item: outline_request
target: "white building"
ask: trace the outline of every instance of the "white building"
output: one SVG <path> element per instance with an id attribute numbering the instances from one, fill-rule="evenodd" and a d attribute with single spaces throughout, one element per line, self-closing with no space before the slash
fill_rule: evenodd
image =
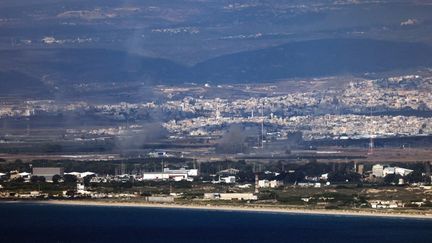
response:
<path id="1" fill-rule="evenodd" d="M 222 170 L 218 172 L 217 173 L 217 174 L 222 175 L 235 175 L 239 173 L 240 171 L 240 170 L 232 168 L 230 168 L 228 169 Z"/>
<path id="2" fill-rule="evenodd" d="M 259 180 L 258 183 L 258 188 L 275 188 L 281 186 L 283 186 L 283 182 L 282 181 L 274 180 L 268 181 L 270 180 Z"/>
<path id="3" fill-rule="evenodd" d="M 395 174 L 395 168 L 393 167 L 385 167 L 382 172 L 382 177 L 384 177 L 390 174 Z"/>
<path id="4" fill-rule="evenodd" d="M 164 168 L 163 172 L 147 172 L 143 173 L 142 178 L 142 180 L 169 180 L 180 181 L 184 180 L 193 181 L 193 177 L 198 176 L 198 170 L 196 169 L 187 169 L 183 168 L 176 170 L 172 170 L 168 168 Z"/>
<path id="5" fill-rule="evenodd" d="M 152 152 L 148 153 L 148 156 L 152 158 L 165 158 L 172 157 L 171 155 L 166 152 L 162 151 L 158 152 Z"/>
<path id="6" fill-rule="evenodd" d="M 413 172 L 413 170 L 407 169 L 405 168 L 395 167 L 395 173 L 400 175 L 403 176 L 409 175 L 409 174 Z"/>
<path id="7" fill-rule="evenodd" d="M 52 182 L 52 178 L 56 175 L 63 176 L 64 174 L 64 168 L 60 167 L 33 167 L 32 170 L 32 175 L 35 176 L 45 177 L 46 181 L 51 182 Z"/>
<path id="8" fill-rule="evenodd" d="M 383 172 L 384 170 L 384 166 L 380 164 L 375 164 L 377 165 L 373 165 L 372 168 L 372 172 L 373 176 L 378 177 L 382 177 L 384 176 Z"/>
<path id="9" fill-rule="evenodd" d="M 77 194 L 84 195 L 89 195 L 93 193 L 91 192 L 86 190 L 84 183 L 77 183 Z"/>
<path id="10" fill-rule="evenodd" d="M 168 168 L 164 168 L 164 172 L 167 173 L 180 174 L 185 173 L 189 176 L 194 177 L 194 176 L 198 176 L 198 169 L 189 169 L 181 168 L 177 170 L 172 170 Z"/>
<path id="11" fill-rule="evenodd" d="M 67 175 L 72 175 L 78 178 L 78 179 L 82 178 L 85 178 L 87 176 L 94 176 L 92 175 L 96 176 L 96 173 L 90 172 L 72 172 L 68 173 L 64 173 Z"/>
<path id="12" fill-rule="evenodd" d="M 321 187 L 321 183 L 319 182 L 314 183 L 312 182 L 299 182 L 301 183 L 297 183 L 296 186 L 303 187 L 312 187 L 319 188 Z M 327 182 L 326 185 L 330 185 L 331 184 Z"/>
<path id="13" fill-rule="evenodd" d="M 220 199 L 223 200 L 256 200 L 258 199 L 257 196 L 251 193 L 220 193 Z"/>
<path id="14" fill-rule="evenodd" d="M 322 174 L 320 177 L 320 180 L 324 180 L 327 181 L 328 179 L 328 177 L 329 173 L 324 173 L 326 174 Z"/>
<path id="15" fill-rule="evenodd" d="M 149 202 L 160 203 L 169 203 L 174 202 L 175 198 L 172 196 L 147 196 L 149 197 L 145 197 L 145 201 Z"/>
<path id="16" fill-rule="evenodd" d="M 204 199 L 211 200 L 256 200 L 258 199 L 257 196 L 251 193 L 205 193 L 204 195 Z"/>
<path id="17" fill-rule="evenodd" d="M 413 172 L 414 171 L 409 169 L 398 167 L 383 166 L 383 170 L 382 171 L 381 176 L 377 176 L 374 174 L 377 177 L 384 177 L 391 174 L 394 174 L 402 176 L 406 176 Z M 379 170 L 377 170 L 377 175 L 379 172 Z"/>
<path id="18" fill-rule="evenodd" d="M 31 176 L 33 174 L 26 172 L 22 172 L 18 174 L 20 175 L 20 177 L 24 179 L 25 182 L 30 182 Z"/>
<path id="19" fill-rule="evenodd" d="M 236 177 L 234 176 L 228 176 L 226 177 L 220 177 L 219 182 L 220 183 L 225 183 L 229 184 L 236 183 Z"/>
<path id="20" fill-rule="evenodd" d="M 247 189 L 247 188 L 251 188 L 252 186 L 252 184 L 245 184 L 241 185 L 237 185 L 238 188 Z"/>
<path id="21" fill-rule="evenodd" d="M 142 180 L 172 180 L 176 181 L 189 180 L 194 180 L 191 178 L 189 178 L 188 174 L 185 172 L 180 173 L 176 173 L 156 172 L 144 172 L 142 176 Z"/>
<path id="22" fill-rule="evenodd" d="M 384 209 L 393 208 L 404 207 L 404 205 L 401 201 L 395 200 L 387 201 L 379 200 L 375 200 L 373 201 L 369 201 L 370 204 L 372 208 L 377 209 Z"/>

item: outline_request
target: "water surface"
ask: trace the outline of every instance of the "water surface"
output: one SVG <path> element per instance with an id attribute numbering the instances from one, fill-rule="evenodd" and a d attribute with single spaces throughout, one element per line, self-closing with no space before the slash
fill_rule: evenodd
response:
<path id="1" fill-rule="evenodd" d="M 184 209 L 171 209 L 128 207 L 51 205 L 34 203 L 0 203 L 0 242 L 211 242 L 330 242 L 334 243 L 341 242 L 431 242 L 432 236 L 432 220 L 393 218 L 288 214 L 243 212 Z"/>

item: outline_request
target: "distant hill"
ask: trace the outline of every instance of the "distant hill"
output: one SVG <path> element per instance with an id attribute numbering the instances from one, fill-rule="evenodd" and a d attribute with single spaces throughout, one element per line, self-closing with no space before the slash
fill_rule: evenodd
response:
<path id="1" fill-rule="evenodd" d="M 197 80 L 208 80 L 218 82 L 255 82 L 297 77 L 311 77 L 344 74 L 357 74 L 367 72 L 378 72 L 432 65 L 432 47 L 424 44 L 414 43 L 404 43 L 372 40 L 354 39 L 326 39 L 291 43 L 280 46 L 259 50 L 231 54 L 205 61 L 194 66 L 193 71 Z"/>
<path id="2" fill-rule="evenodd" d="M 14 71 L 6 71 L 4 72 L 0 71 L 0 97 L 30 97 L 28 96 L 37 97 L 48 97 L 51 95 L 44 85 L 40 80 L 18 72 Z"/>
<path id="3" fill-rule="evenodd" d="M 34 77 L 40 77 L 48 75 L 57 81 L 75 82 L 79 83 L 84 81 L 91 82 L 134 81 L 138 80 L 159 83 L 167 79 L 174 79 L 185 71 L 188 71 L 185 67 L 168 60 L 155 58 L 144 57 L 121 51 L 102 49 L 58 49 L 41 49 L 0 51 L 2 58 L 0 61 L 0 68 L 9 67 L 20 70 L 25 73 Z"/>
<path id="4" fill-rule="evenodd" d="M 378 72 L 428 66 L 432 66 L 432 47 L 418 43 L 405 43 L 360 39 L 326 39 L 289 43 L 284 45 L 254 51 L 242 52 L 222 56 L 199 63 L 191 67 L 176 63 L 165 59 L 144 57 L 120 51 L 101 49 L 38 49 L 6 50 L 0 51 L 0 87 L 2 93 L 25 91 L 32 93 L 43 92 L 47 95 L 54 87 L 65 84 L 89 82 L 117 82 L 140 81 L 150 84 L 177 84 L 187 82 L 193 82 L 202 83 L 210 81 L 217 83 L 266 82 L 280 79 L 300 77 L 312 77 L 345 74 L 361 74 L 367 72 Z"/>

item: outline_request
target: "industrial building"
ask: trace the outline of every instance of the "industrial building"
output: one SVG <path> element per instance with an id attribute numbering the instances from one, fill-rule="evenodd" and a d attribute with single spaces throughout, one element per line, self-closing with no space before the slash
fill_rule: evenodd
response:
<path id="1" fill-rule="evenodd" d="M 177 181 L 188 180 L 188 176 L 187 173 L 174 173 L 156 172 L 144 172 L 142 176 L 142 180 L 154 180 L 152 181 L 161 180 L 172 180 Z"/>
<path id="2" fill-rule="evenodd" d="M 404 168 L 398 167 L 385 166 L 380 164 L 377 164 L 372 167 L 372 174 L 376 177 L 384 177 L 390 174 L 394 174 L 402 176 L 406 176 L 413 172 L 413 170 Z"/>
<path id="3" fill-rule="evenodd" d="M 187 169 L 183 168 L 176 170 L 172 170 L 168 168 L 164 168 L 163 172 L 146 172 L 142 174 L 142 180 L 166 180 L 183 181 L 181 180 L 193 181 L 193 177 L 197 176 L 198 174 L 198 170 L 196 169 Z"/>
<path id="4" fill-rule="evenodd" d="M 45 178 L 45 180 L 49 182 L 52 182 L 52 179 L 54 175 L 58 175 L 63 176 L 64 174 L 64 168 L 60 167 L 34 167 L 32 170 L 32 176 L 46 177 Z"/>
<path id="5" fill-rule="evenodd" d="M 283 186 L 283 182 L 282 181 L 274 180 L 259 180 L 258 183 L 258 188 L 276 188 L 278 187 Z"/>
<path id="6" fill-rule="evenodd" d="M 220 175 L 217 181 L 215 180 L 212 181 L 213 184 L 223 183 L 230 184 L 236 183 L 236 178 L 237 177 L 233 176 L 220 177 Z"/>
<path id="7" fill-rule="evenodd" d="M 92 172 L 69 172 L 71 173 L 66 173 L 64 174 L 76 176 L 79 179 L 89 176 L 96 176 L 96 173 Z"/>
<path id="8" fill-rule="evenodd" d="M 375 164 L 377 165 L 373 165 L 372 170 L 372 175 L 376 177 L 383 177 L 383 174 L 384 166 L 380 164 Z"/>
<path id="9" fill-rule="evenodd" d="M 172 196 L 147 196 L 149 197 L 145 197 L 145 201 L 147 202 L 160 203 L 170 203 L 174 202 L 174 197 Z"/>
<path id="10" fill-rule="evenodd" d="M 198 169 L 189 169 L 181 168 L 176 170 L 172 170 L 168 168 L 164 168 L 164 173 L 169 173 L 178 174 L 185 173 L 189 176 L 194 177 L 194 176 L 198 176 Z"/>
<path id="11" fill-rule="evenodd" d="M 211 200 L 256 200 L 258 199 L 257 196 L 252 193 L 205 193 L 204 195 L 204 199 Z"/>

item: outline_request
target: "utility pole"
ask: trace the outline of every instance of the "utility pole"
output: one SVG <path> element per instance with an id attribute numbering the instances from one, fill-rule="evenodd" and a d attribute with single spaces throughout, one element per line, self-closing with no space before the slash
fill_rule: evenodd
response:
<path id="1" fill-rule="evenodd" d="M 164 165 L 164 161 L 162 158 L 161 164 L 162 170 L 160 171 L 164 172 L 164 167 L 165 169 Z"/>

